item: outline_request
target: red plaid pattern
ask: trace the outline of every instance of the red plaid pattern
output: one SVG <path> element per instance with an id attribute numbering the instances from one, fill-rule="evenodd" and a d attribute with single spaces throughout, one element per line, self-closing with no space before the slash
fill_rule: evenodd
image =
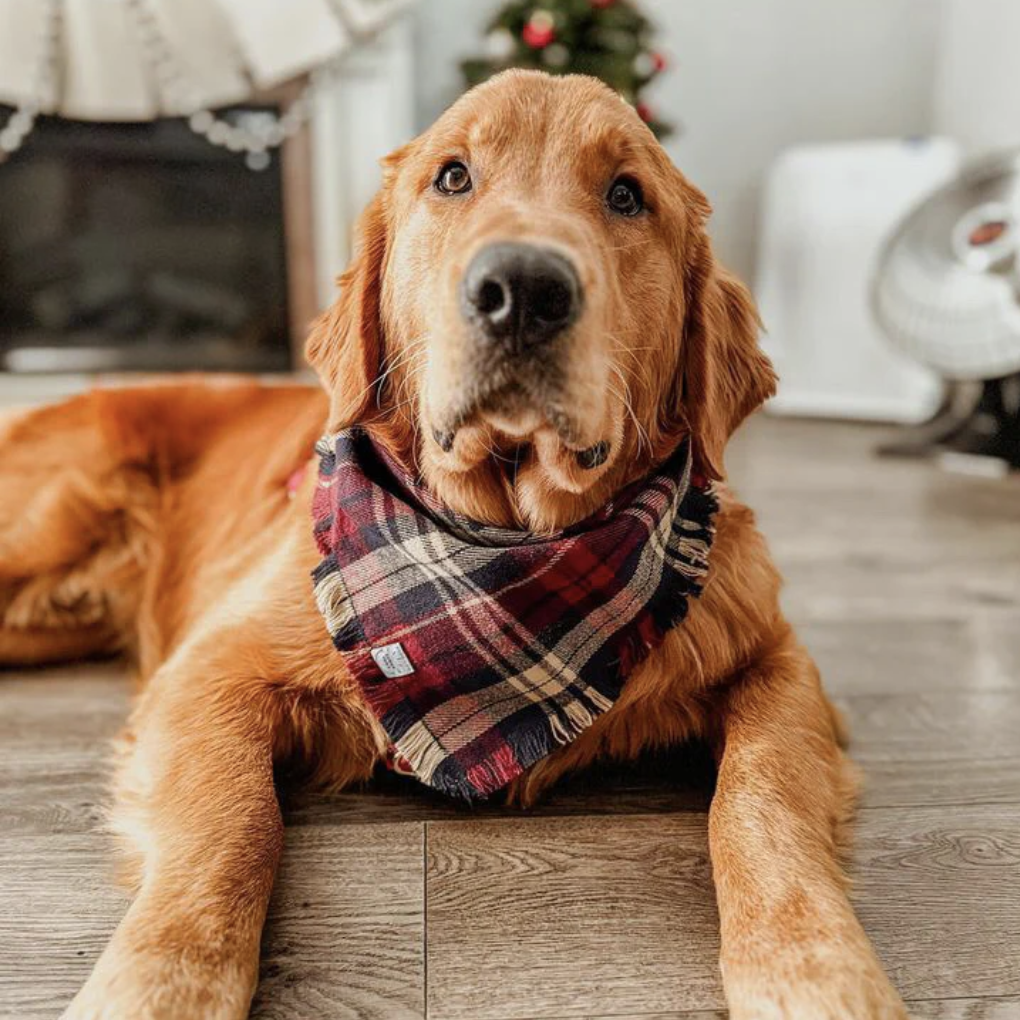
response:
<path id="1" fill-rule="evenodd" d="M 569 743 L 614 703 L 628 674 L 686 615 L 689 599 L 699 595 L 707 570 L 717 502 L 711 490 L 693 485 L 687 443 L 656 473 L 631 487 L 590 518 L 549 537 L 487 526 L 451 512 L 358 428 L 324 438 L 319 444 L 319 483 L 312 509 L 316 540 L 324 558 L 313 574 L 316 599 L 329 633 L 392 742 L 392 756 L 429 786 L 470 799 L 490 795 L 560 745 Z"/>

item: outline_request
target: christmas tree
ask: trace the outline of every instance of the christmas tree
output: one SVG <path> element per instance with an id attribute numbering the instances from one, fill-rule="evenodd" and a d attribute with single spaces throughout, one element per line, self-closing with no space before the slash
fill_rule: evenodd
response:
<path id="1" fill-rule="evenodd" d="M 666 67 L 666 60 L 651 45 L 652 25 L 630 0 L 529 0 L 514 0 L 504 7 L 491 22 L 486 39 L 486 56 L 463 61 L 462 70 L 468 85 L 474 85 L 509 67 L 533 68 L 559 74 L 587 74 L 601 79 L 624 96 L 658 137 L 665 137 L 672 130 L 641 97 L 642 91 Z"/>

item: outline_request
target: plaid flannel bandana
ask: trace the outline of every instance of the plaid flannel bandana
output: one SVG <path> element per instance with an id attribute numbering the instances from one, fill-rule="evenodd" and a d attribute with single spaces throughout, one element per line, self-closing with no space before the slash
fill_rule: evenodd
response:
<path id="1" fill-rule="evenodd" d="M 710 490 L 692 483 L 689 445 L 685 443 L 665 465 L 584 521 L 549 536 L 484 525 L 450 511 L 359 428 L 321 439 L 318 487 L 313 503 L 314 531 L 323 560 L 313 573 L 315 597 L 330 635 L 393 744 L 389 752 L 394 765 L 439 790 L 471 799 L 498 791 L 535 762 L 574 739 L 615 702 L 630 671 L 687 615 L 688 599 L 699 596 L 707 568 L 717 502 Z"/>

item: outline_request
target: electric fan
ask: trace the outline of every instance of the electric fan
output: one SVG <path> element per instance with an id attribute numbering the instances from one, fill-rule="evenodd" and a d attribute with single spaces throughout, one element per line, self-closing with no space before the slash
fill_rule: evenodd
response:
<path id="1" fill-rule="evenodd" d="M 891 455 L 924 456 L 937 452 L 994 458 L 998 463 L 1020 468 L 1020 150 L 982 160 L 967 167 L 955 180 L 935 191 L 901 223 L 881 251 L 873 284 L 873 306 L 877 320 L 890 341 L 906 355 L 932 368 L 947 381 L 946 394 L 937 416 L 879 451 Z"/>

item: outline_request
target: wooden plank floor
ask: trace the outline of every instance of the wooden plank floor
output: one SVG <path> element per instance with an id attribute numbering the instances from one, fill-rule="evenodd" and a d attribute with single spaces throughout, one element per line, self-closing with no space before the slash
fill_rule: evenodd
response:
<path id="1" fill-rule="evenodd" d="M 982 481 L 944 475 L 927 466 L 874 460 L 869 451 L 881 432 L 865 427 L 757 419 L 738 437 L 729 460 L 735 487 L 754 507 L 788 581 L 784 602 L 854 728 L 853 751 L 868 778 L 854 861 L 855 901 L 882 958 L 919 1020 L 1017 1020 L 1020 1016 L 1020 480 Z M 704 819 L 712 778 L 702 753 L 684 752 L 571 781 L 530 817 L 492 808 L 466 812 L 391 777 L 333 800 L 286 792 L 287 848 L 264 942 L 264 972 L 252 1016 L 293 1020 L 317 1017 L 454 1020 L 720 1020 L 724 1015 L 715 957 L 718 942 Z M 107 745 L 126 713 L 128 686 L 117 665 L 89 665 L 0 677 L 0 1018 L 54 1018 L 79 985 L 126 906 L 115 885 L 101 822 Z"/>

